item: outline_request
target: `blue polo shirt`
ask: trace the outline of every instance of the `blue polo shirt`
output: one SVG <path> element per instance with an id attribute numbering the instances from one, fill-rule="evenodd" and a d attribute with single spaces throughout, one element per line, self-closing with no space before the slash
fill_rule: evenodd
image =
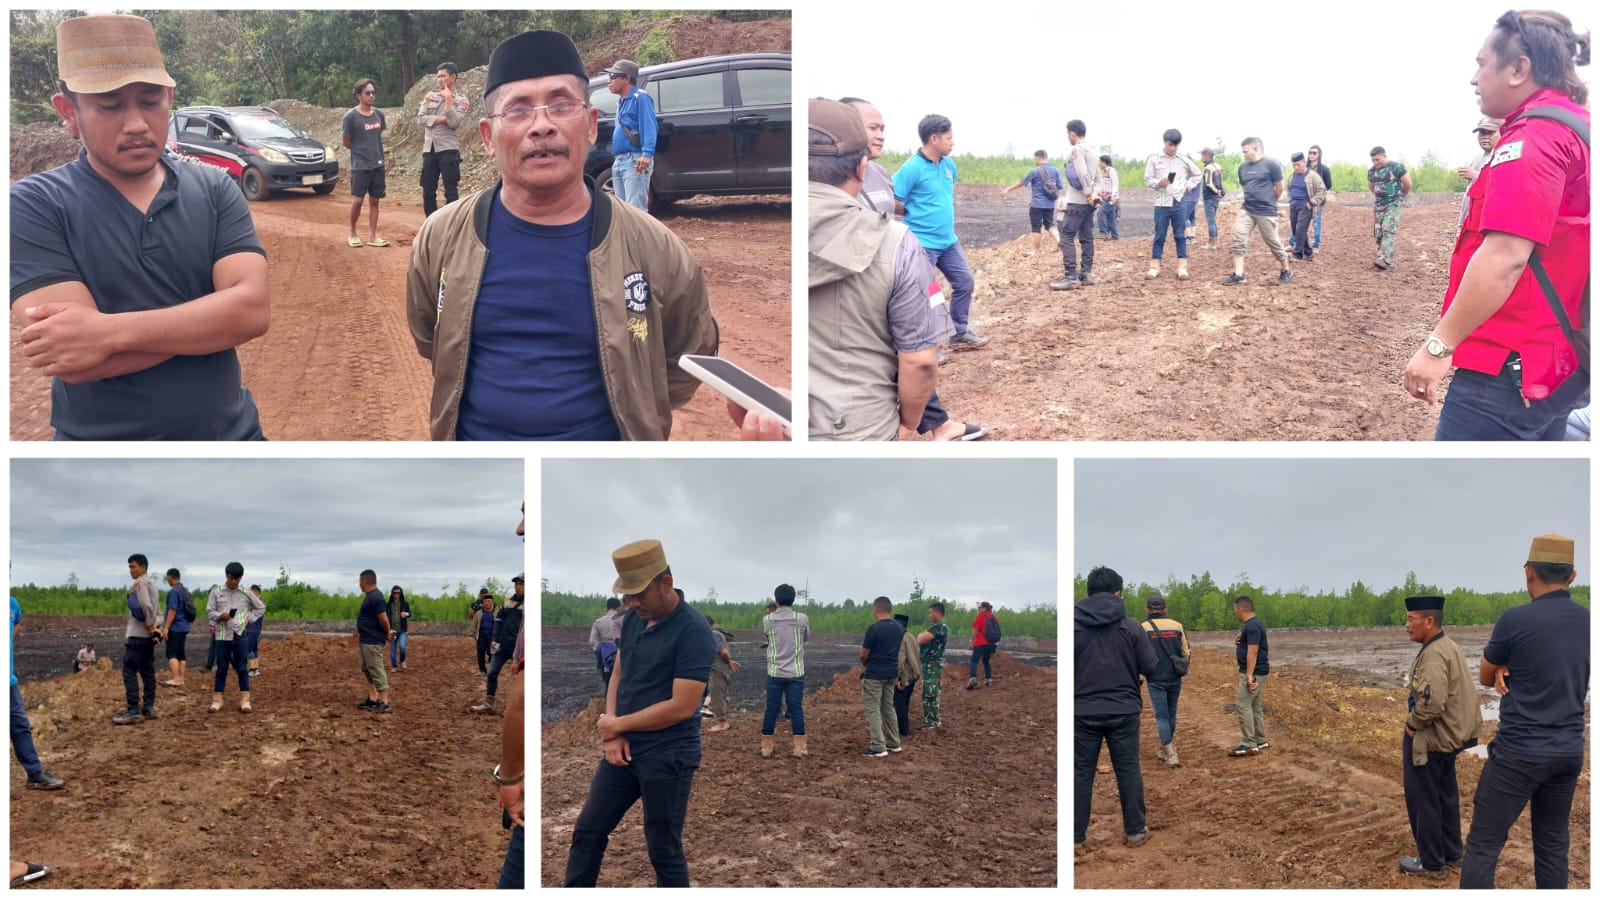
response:
<path id="1" fill-rule="evenodd" d="M 1507 684 L 1510 692 L 1501 699 L 1499 730 L 1494 740 L 1496 747 L 1517 755 L 1536 757 L 1581 757 L 1584 752 L 1584 701 L 1590 674 L 1589 637 L 1590 609 L 1572 600 L 1568 590 L 1556 590 L 1503 612 L 1495 623 L 1489 642 L 1484 647 L 1483 658 L 1494 665 L 1508 665 Z"/>
<path id="2" fill-rule="evenodd" d="M 654 98 L 640 87 L 635 86 L 630 93 L 620 99 L 611 146 L 612 155 L 642 152 L 643 155 L 654 157 L 658 130 Z M 624 131 L 624 126 L 639 133 L 640 143 L 635 146 Z"/>
<path id="3" fill-rule="evenodd" d="M 918 149 L 894 174 L 894 194 L 905 206 L 904 222 L 927 251 L 937 252 L 949 248 L 957 242 L 954 224 L 953 192 L 957 177 L 956 164 L 947 156 L 935 164 Z"/>
<path id="4" fill-rule="evenodd" d="M 1063 173 L 1054 164 L 1047 163 L 1043 165 L 1037 165 L 1021 178 L 1021 183 L 1030 187 L 1030 208 L 1053 209 L 1056 201 L 1044 191 L 1044 182 L 1046 174 L 1053 181 L 1059 193 L 1065 183 Z"/>
<path id="5" fill-rule="evenodd" d="M 175 612 L 171 628 L 171 633 L 188 633 L 191 629 L 191 623 L 185 619 L 185 602 L 190 596 L 189 591 L 181 583 L 170 588 L 166 596 L 164 608 Z M 161 619 L 165 621 L 164 611 Z"/>
<path id="6" fill-rule="evenodd" d="M 256 235 L 247 204 L 237 186 L 220 169 L 163 154 L 166 181 L 147 211 L 141 212 L 92 168 L 82 150 L 76 161 L 18 181 L 11 189 L 11 303 L 35 290 L 58 283 L 82 282 L 103 314 L 172 307 L 215 292 L 211 269 L 222 258 L 241 251 L 265 254 Z M 77 385 L 53 378 L 51 423 L 60 440 L 229 440 L 262 439 L 256 405 L 242 384 L 238 353 L 232 348 L 214 354 L 178 356 L 139 372 Z"/>
<path id="7" fill-rule="evenodd" d="M 488 227 L 488 256 L 472 317 L 472 336 L 456 431 L 457 440 L 517 440 L 614 441 L 622 438 L 605 388 L 588 259 L 593 220 L 593 203 L 582 219 L 566 225 L 544 226 L 522 220 L 510 212 L 496 194 Z"/>
<path id="8" fill-rule="evenodd" d="M 674 679 L 686 679 L 704 683 L 708 681 L 715 644 L 710 627 L 702 614 L 681 600 L 674 610 L 650 627 L 637 614 L 624 617 L 618 645 L 621 658 L 622 674 L 618 687 L 616 709 L 618 715 L 630 714 L 672 698 Z M 685 751 L 699 752 L 701 748 L 700 714 L 697 706 L 682 722 L 654 731 L 631 731 L 626 734 L 634 760 Z"/>

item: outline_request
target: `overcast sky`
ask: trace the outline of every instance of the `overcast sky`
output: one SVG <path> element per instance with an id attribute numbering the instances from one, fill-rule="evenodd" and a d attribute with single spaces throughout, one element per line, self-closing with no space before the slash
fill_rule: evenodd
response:
<path id="1" fill-rule="evenodd" d="M 923 578 L 928 592 L 973 606 L 982 599 L 1010 609 L 1057 602 L 1056 461 L 797 460 L 546 460 L 543 464 L 542 572 L 554 590 L 607 594 L 615 578 L 610 552 L 626 543 L 647 538 L 661 539 L 677 585 L 695 599 L 713 586 L 723 601 L 766 599 L 780 582 L 810 589 L 816 602 L 907 597 L 914 575 Z"/>
<path id="2" fill-rule="evenodd" d="M 1522 568 L 1532 537 L 1555 532 L 1576 540 L 1578 582 L 1590 584 L 1589 463 L 1585 460 L 1080 460 L 1075 463 L 1075 572 L 1081 576 L 1097 565 L 1108 565 L 1130 582 L 1161 583 L 1171 574 L 1182 580 L 1209 570 L 1220 587 L 1246 572 L 1254 585 L 1275 589 L 1345 590 L 1358 579 L 1378 591 L 1403 584 L 1407 571 L 1415 571 L 1421 581 L 1447 590 L 1461 586 L 1491 593 L 1524 589 Z"/>
<path id="3" fill-rule="evenodd" d="M 1432 148 L 1453 168 L 1479 153 L 1472 130 L 1481 115 L 1471 83 L 1477 53 L 1498 17 L 1510 7 L 1504 0 L 1465 0 L 1439 5 L 1410 1 L 1365 4 L 1261 3 L 1173 4 L 1160 0 L 1145 3 L 1003 4 L 992 7 L 909 7 L 902 4 L 853 4 L 847 14 L 798 15 L 797 58 L 805 70 L 807 96 L 859 96 L 874 102 L 885 116 L 890 150 L 915 150 L 917 121 L 930 112 L 953 119 L 956 154 L 999 155 L 1010 145 L 1022 157 L 1044 148 L 1057 160 L 1066 155 L 1066 121 L 1083 119 L 1092 149 L 1109 143 L 1115 156 L 1141 159 L 1162 149 L 1162 131 L 1174 126 L 1184 134 L 1182 150 L 1194 155 L 1220 137 L 1233 154 L 1244 136 L 1262 137 L 1267 155 L 1287 163 L 1291 152 L 1317 142 L 1329 161 L 1367 164 L 1372 145 L 1384 145 L 1391 157 L 1415 164 Z M 1559 5 L 1583 32 L 1592 18 L 1573 4 Z"/>
<path id="4" fill-rule="evenodd" d="M 246 567 L 245 583 L 272 584 L 281 561 L 293 578 L 338 593 L 356 593 L 358 572 L 372 567 L 384 587 L 396 583 L 412 591 L 436 596 L 442 584 L 465 582 L 473 593 L 491 575 L 505 584 L 525 567 L 523 541 L 515 535 L 523 495 L 524 463 L 519 460 L 206 460 L 18 459 L 11 462 L 12 583 L 64 584 L 71 571 L 85 588 L 128 584 L 127 557 L 134 552 L 146 554 L 155 575 L 177 566 L 191 590 L 222 582 L 224 565 L 237 560 Z"/>

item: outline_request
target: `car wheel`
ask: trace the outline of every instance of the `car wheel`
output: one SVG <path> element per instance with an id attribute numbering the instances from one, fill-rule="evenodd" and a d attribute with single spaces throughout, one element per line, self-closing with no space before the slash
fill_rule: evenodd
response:
<path id="1" fill-rule="evenodd" d="M 615 195 L 615 193 L 611 168 L 608 166 L 598 172 L 594 177 L 597 189 L 602 192 Z"/>
<path id="2" fill-rule="evenodd" d="M 313 188 L 314 193 L 318 195 L 326 195 L 331 193 L 336 189 L 337 182 L 315 185 Z"/>
<path id="3" fill-rule="evenodd" d="M 248 165 L 243 171 L 240 177 L 240 187 L 247 200 L 254 201 L 263 201 L 269 198 L 270 192 L 266 185 L 264 177 L 258 168 Z"/>

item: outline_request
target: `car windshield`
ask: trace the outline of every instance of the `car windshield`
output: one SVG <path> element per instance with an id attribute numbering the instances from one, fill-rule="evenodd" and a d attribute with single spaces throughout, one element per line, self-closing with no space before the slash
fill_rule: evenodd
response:
<path id="1" fill-rule="evenodd" d="M 261 140 L 268 139 L 305 138 L 309 136 L 282 117 L 273 115 L 258 114 L 254 115 L 237 115 L 232 117 L 232 121 L 237 129 L 239 138 Z"/>

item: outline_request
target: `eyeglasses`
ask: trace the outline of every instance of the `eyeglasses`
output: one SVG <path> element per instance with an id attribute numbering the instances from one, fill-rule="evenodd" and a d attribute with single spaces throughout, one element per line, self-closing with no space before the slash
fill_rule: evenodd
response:
<path id="1" fill-rule="evenodd" d="M 589 105 L 585 102 L 567 98 L 563 98 L 542 106 L 513 106 L 498 113 L 490 114 L 488 118 L 501 118 L 509 126 L 518 126 L 531 123 L 540 110 L 544 110 L 552 121 L 568 121 L 579 117 Z"/>
<path id="2" fill-rule="evenodd" d="M 1521 42 L 1524 55 L 1531 55 L 1532 50 L 1530 41 L 1519 16 L 1517 12 L 1513 10 L 1505 13 L 1497 23 L 1500 27 L 1515 31 Z"/>

